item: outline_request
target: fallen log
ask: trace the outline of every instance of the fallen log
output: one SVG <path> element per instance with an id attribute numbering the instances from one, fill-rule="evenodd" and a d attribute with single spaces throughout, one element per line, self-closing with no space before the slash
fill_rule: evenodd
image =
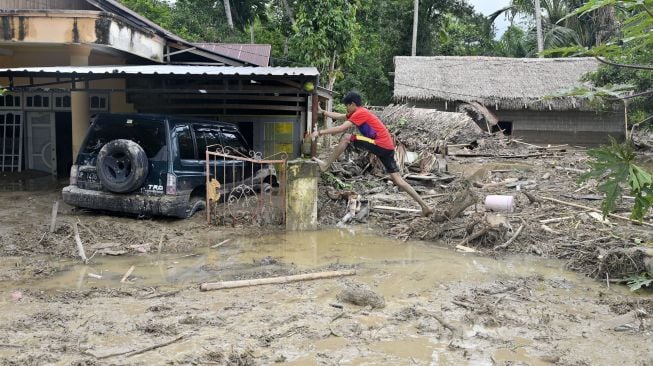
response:
<path id="1" fill-rule="evenodd" d="M 345 271 L 333 271 L 303 274 L 278 277 L 266 278 L 247 280 L 225 281 L 209 283 L 204 283 L 200 285 L 200 291 L 205 291 L 225 289 L 244 287 L 271 284 L 281 284 L 293 282 L 312 280 L 338 277 L 356 275 L 356 270 L 347 270 Z"/>
<path id="2" fill-rule="evenodd" d="M 598 209 L 582 205 L 571 203 L 544 196 L 539 197 L 544 200 L 573 207 L 600 213 L 602 214 L 602 211 Z M 647 223 L 648 222 L 634 220 L 617 214 L 608 213 L 607 216 L 624 220 L 637 224 L 653 227 L 653 224 Z"/>

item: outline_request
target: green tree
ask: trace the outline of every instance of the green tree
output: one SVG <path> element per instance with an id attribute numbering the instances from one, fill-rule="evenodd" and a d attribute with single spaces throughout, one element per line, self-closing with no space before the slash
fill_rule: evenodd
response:
<path id="1" fill-rule="evenodd" d="M 607 66 L 592 76 L 597 86 L 596 90 L 576 90 L 576 94 L 596 95 L 624 101 L 645 101 L 638 112 L 650 110 L 651 83 L 653 67 L 653 55 L 650 49 L 653 42 L 653 0 L 589 0 L 568 16 L 578 18 L 608 11 L 612 13 L 623 27 L 609 40 L 590 48 L 572 47 L 553 51 L 569 54 L 592 55 Z M 591 155 L 594 159 L 590 176 L 599 177 L 601 181 L 600 190 L 606 194 L 602 207 L 605 215 L 613 209 L 616 201 L 621 197 L 624 186 L 628 186 L 635 199 L 635 204 L 632 211 L 632 217 L 642 219 L 653 203 L 653 180 L 650 173 L 634 164 L 634 156 L 629 139 L 623 144 L 614 143 L 610 146 L 593 151 Z M 627 82 L 627 87 L 617 84 Z"/>
<path id="2" fill-rule="evenodd" d="M 588 47 L 593 46 L 610 37 L 616 29 L 614 14 L 607 10 L 591 15 L 585 15 L 577 17 L 568 17 L 574 10 L 583 4 L 586 0 L 541 0 L 542 14 L 542 23 L 544 43 L 544 50 L 576 45 Z M 493 21 L 503 14 L 507 14 L 512 18 L 519 16 L 525 16 L 531 20 L 524 44 L 528 50 L 528 56 L 531 57 L 537 53 L 537 44 L 535 22 L 535 5 L 533 0 L 512 0 L 510 5 L 497 11 L 490 16 L 490 20 Z"/>
<path id="3" fill-rule="evenodd" d="M 527 57 L 529 52 L 528 49 L 526 35 L 525 31 L 521 28 L 511 24 L 499 40 L 495 45 L 495 55 L 503 57 L 511 57 L 522 58 Z"/>
<path id="4" fill-rule="evenodd" d="M 163 0 L 120 0 L 120 2 L 134 11 L 145 17 L 149 20 L 166 29 L 171 29 L 171 14 L 172 12 L 169 3 Z"/>
<path id="5" fill-rule="evenodd" d="M 294 33 L 291 39 L 292 50 L 291 57 L 302 63 L 316 66 L 327 79 L 326 87 L 332 89 L 337 79 L 342 77 L 342 68 L 353 60 L 359 50 L 358 45 L 360 27 L 356 20 L 356 12 L 359 1 L 345 0 L 306 0 L 298 2 L 295 15 Z"/>

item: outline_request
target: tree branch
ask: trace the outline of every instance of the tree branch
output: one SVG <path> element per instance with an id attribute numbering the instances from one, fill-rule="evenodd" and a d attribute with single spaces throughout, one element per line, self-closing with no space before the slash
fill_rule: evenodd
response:
<path id="1" fill-rule="evenodd" d="M 653 71 L 653 66 L 636 65 L 622 64 L 610 61 L 606 59 L 597 56 L 594 57 L 600 62 L 609 65 L 617 67 L 629 68 L 633 69 L 644 70 L 648 70 Z"/>

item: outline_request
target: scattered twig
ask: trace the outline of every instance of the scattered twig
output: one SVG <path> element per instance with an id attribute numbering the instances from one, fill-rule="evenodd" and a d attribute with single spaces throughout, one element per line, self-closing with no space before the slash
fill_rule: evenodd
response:
<path id="1" fill-rule="evenodd" d="M 135 267 L 136 266 L 132 265 L 125 274 L 122 278 L 120 282 L 123 283 L 125 283 L 130 275 L 134 271 Z"/>
<path id="2" fill-rule="evenodd" d="M 541 199 L 544 200 L 569 206 L 582 209 L 600 213 L 602 214 L 601 210 L 586 206 L 572 203 L 563 201 L 556 199 L 548 197 L 542 196 Z M 634 220 L 627 217 L 621 216 L 616 214 L 608 213 L 607 216 L 624 220 L 637 224 L 653 227 L 653 224 L 647 223 L 648 222 Z"/>
<path id="3" fill-rule="evenodd" d="M 85 264 L 89 261 L 88 260 L 85 253 L 84 248 L 79 235 L 79 231 L 76 222 L 73 223 L 74 238 L 77 246 L 78 252 L 81 258 Z"/>
<path id="4" fill-rule="evenodd" d="M 144 353 L 152 350 L 166 346 L 179 341 L 188 335 L 182 335 L 171 340 L 161 343 L 150 346 L 140 350 L 134 350 L 114 353 L 101 356 L 97 356 L 97 355 L 88 351 L 86 353 L 91 355 L 99 359 L 105 359 L 117 356 L 126 355 L 124 356 L 129 357 Z"/>
<path id="5" fill-rule="evenodd" d="M 149 299 L 163 297 L 170 297 L 175 295 L 181 292 L 181 290 L 173 290 L 175 291 L 171 291 L 157 294 L 153 294 L 143 297 L 143 299 Z"/>
<path id="6" fill-rule="evenodd" d="M 539 221 L 542 225 L 543 224 L 555 223 L 567 220 L 572 219 L 575 217 L 573 216 L 567 216 L 563 217 L 549 219 L 541 220 Z"/>
<path id="7" fill-rule="evenodd" d="M 449 330 L 455 335 L 462 337 L 463 333 L 461 329 L 457 327 L 452 325 L 444 320 L 442 317 L 437 314 L 433 312 L 422 309 L 423 313 L 436 319 L 436 320 L 442 324 L 442 326 Z"/>
<path id="8" fill-rule="evenodd" d="M 545 224 L 541 224 L 541 229 L 549 233 L 554 234 L 561 234 L 561 232 L 554 230 L 549 227 Z"/>
<path id="9" fill-rule="evenodd" d="M 467 309 L 471 310 L 475 310 L 476 308 L 474 305 L 459 301 L 455 300 L 452 300 L 452 303 L 460 306 Z"/>
<path id="10" fill-rule="evenodd" d="M 231 241 L 231 239 L 226 239 L 222 241 L 210 247 L 213 248 L 217 248 Z"/>
<path id="11" fill-rule="evenodd" d="M 518 236 L 520 234 L 524 227 L 523 223 L 516 231 L 514 235 L 508 240 L 503 244 L 495 246 L 493 249 L 493 250 L 504 249 L 508 247 Z"/>

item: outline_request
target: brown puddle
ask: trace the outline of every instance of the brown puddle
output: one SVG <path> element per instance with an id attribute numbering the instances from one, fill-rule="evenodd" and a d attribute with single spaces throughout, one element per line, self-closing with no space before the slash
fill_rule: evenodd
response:
<path id="1" fill-rule="evenodd" d="M 9 326 L 15 317 L 54 316 L 37 308 L 49 306 L 29 300 L 24 303 L 7 301 L 9 294 L 16 289 L 51 291 L 130 287 L 140 288 L 159 287 L 184 289 L 181 296 L 147 301 L 134 297 L 88 299 L 71 311 L 73 320 L 59 320 L 76 338 L 90 318 L 93 329 L 76 341 L 95 352 L 139 348 L 152 343 L 149 338 L 164 340 L 185 332 L 191 334 L 187 340 L 130 358 L 117 357 L 110 360 L 119 364 L 160 364 L 172 359 L 206 361 L 208 349 L 220 349 L 223 355 L 248 349 L 258 364 L 314 365 L 319 364 L 372 365 L 477 365 L 510 364 L 547 365 L 549 353 L 579 347 L 585 351 L 580 359 L 591 364 L 610 364 L 623 358 L 624 354 L 600 351 L 610 343 L 602 335 L 604 325 L 588 323 L 591 316 L 610 317 L 603 305 L 582 305 L 605 290 L 601 284 L 565 270 L 561 262 L 521 256 L 497 259 L 459 253 L 422 242 L 401 242 L 376 236 L 364 227 L 353 230 L 333 230 L 269 235 L 256 238 L 237 237 L 217 248 L 210 248 L 218 239 L 211 239 L 209 246 L 189 255 L 174 254 L 121 257 L 97 257 L 87 266 L 72 262 L 58 262 L 61 272 L 47 279 L 1 283 L 0 289 L 0 327 L 16 333 L 12 342 L 0 336 L 0 343 L 21 343 L 36 347 L 38 339 Z M 468 324 L 462 309 L 451 304 L 453 294 L 470 295 L 482 284 L 515 282 L 525 278 L 537 278 L 524 298 L 508 293 L 492 298 L 492 309 L 506 307 L 508 323 L 497 313 L 498 324 L 483 322 Z M 334 266 L 355 266 L 358 275 L 344 280 L 324 280 L 277 286 L 263 286 L 201 293 L 194 288 L 201 282 L 248 278 L 325 269 Z M 336 296 L 345 280 L 354 280 L 368 284 L 385 297 L 385 309 L 369 309 L 343 304 L 347 316 L 336 318 L 340 310 L 329 305 L 337 302 Z M 456 341 L 431 318 L 422 316 L 398 321 L 398 315 L 410 308 L 427 309 L 443 314 L 464 329 L 465 337 Z M 559 326 L 570 327 L 567 334 L 552 334 L 545 337 L 557 339 L 555 343 L 541 345 L 537 339 L 544 339 L 537 327 L 553 327 L 568 316 L 574 319 Z M 529 319 L 532 310 L 533 323 L 510 318 L 512 312 L 526 311 Z M 70 364 L 80 352 L 69 352 L 57 358 L 60 364 Z M 15 350 L 0 348 L 0 358 L 13 358 Z M 621 297 L 629 294 L 626 288 L 613 286 L 611 291 Z M 126 284 L 119 281 L 131 266 L 135 268 Z M 171 307 L 153 314 L 152 305 Z M 156 333 L 144 336 L 140 333 L 144 328 Z M 102 279 L 92 278 L 88 274 L 101 275 Z M 646 355 L 647 349 L 634 344 Z M 470 297 L 464 301 L 477 306 Z M 142 325 L 147 317 L 150 325 Z M 111 330 L 124 329 L 127 333 Z"/>
<path id="2" fill-rule="evenodd" d="M 560 262 L 520 256 L 497 261 L 490 258 L 463 254 L 422 242 L 402 242 L 376 236 L 365 229 L 352 230 L 334 230 L 270 235 L 258 238 L 234 238 L 217 248 L 208 247 L 190 254 L 145 254 L 137 256 L 95 256 L 88 265 L 68 260 L 55 263 L 62 271 L 47 279 L 24 282 L 35 288 L 43 290 L 84 289 L 94 287 L 113 287 L 121 285 L 120 280 L 130 267 L 135 266 L 127 285 L 148 286 L 166 285 L 182 287 L 201 282 L 227 280 L 245 277 L 261 268 L 268 269 L 272 268 L 305 271 L 335 264 L 361 266 L 371 279 L 382 279 L 381 290 L 387 297 L 423 290 L 425 286 L 454 281 L 483 282 L 506 277 L 521 277 L 539 274 L 547 277 L 558 276 L 577 278 L 576 274 L 563 270 Z M 0 261 L 0 266 L 13 265 L 13 261 Z"/>

